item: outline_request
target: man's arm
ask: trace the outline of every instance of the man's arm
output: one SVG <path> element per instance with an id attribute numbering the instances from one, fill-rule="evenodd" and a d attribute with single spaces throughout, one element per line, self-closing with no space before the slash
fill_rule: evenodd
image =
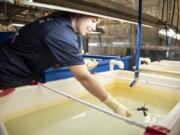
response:
<path id="1" fill-rule="evenodd" d="M 77 65 L 73 66 L 70 66 L 70 69 L 72 73 L 73 73 L 75 77 L 88 91 L 99 99 L 105 104 L 109 107 L 116 113 L 127 117 L 131 115 L 131 114 L 126 107 L 118 103 L 118 101 L 105 91 L 103 87 L 99 84 L 93 76 L 88 70 L 86 66 L 87 65 Z"/>
<path id="2" fill-rule="evenodd" d="M 70 69 L 72 73 L 73 73 L 75 77 L 89 92 L 102 101 L 103 101 L 108 98 L 108 94 L 103 88 L 96 80 L 93 75 L 89 72 L 86 66 L 87 65 L 76 65 L 74 66 L 70 66 Z"/>

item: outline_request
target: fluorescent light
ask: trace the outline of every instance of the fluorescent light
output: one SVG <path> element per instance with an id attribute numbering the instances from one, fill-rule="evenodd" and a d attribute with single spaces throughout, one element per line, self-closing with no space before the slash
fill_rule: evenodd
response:
<path id="1" fill-rule="evenodd" d="M 98 43 L 94 43 L 92 42 L 87 45 L 91 46 L 98 46 Z"/>
<path id="2" fill-rule="evenodd" d="M 96 14 L 97 13 L 92 13 L 87 11 L 83 11 L 75 9 L 73 9 L 65 7 L 52 5 L 48 4 L 44 4 L 35 2 L 19 1 L 18 5 L 19 4 L 28 5 L 33 6 L 46 8 L 59 10 L 64 11 L 72 12 L 77 13 L 89 15 L 96 16 L 98 17 L 110 19 L 119 21 L 123 23 L 125 22 L 133 24 L 137 24 L 136 25 L 139 23 L 130 21 L 117 18 L 104 15 Z M 154 28 L 152 26 L 148 25 L 142 24 L 142 26 L 150 28 Z"/>
<path id="3" fill-rule="evenodd" d="M 95 32 L 97 31 L 93 32 L 88 32 L 88 34 L 101 34 L 101 32 Z"/>
<path id="4" fill-rule="evenodd" d="M 179 40 L 180 40 L 180 34 L 175 34 L 172 38 Z"/>
<path id="5" fill-rule="evenodd" d="M 167 33 L 167 36 L 171 37 L 175 35 L 176 34 L 173 29 L 169 29 L 166 31 L 165 29 L 161 29 L 161 31 L 160 29 L 158 33 L 162 35 L 165 35 L 165 37 Z"/>
<path id="6" fill-rule="evenodd" d="M 111 43 L 114 45 L 126 45 L 130 43 L 128 42 L 117 42 L 115 41 Z"/>
<path id="7" fill-rule="evenodd" d="M 26 24 L 13 23 L 9 25 L 11 25 L 17 27 L 22 27 Z"/>
<path id="8" fill-rule="evenodd" d="M 173 29 L 169 29 L 166 31 L 165 29 L 161 29 L 161 31 L 160 29 L 158 33 L 161 35 L 167 36 L 166 35 L 166 33 L 168 37 L 180 40 L 180 34 L 175 33 Z"/>

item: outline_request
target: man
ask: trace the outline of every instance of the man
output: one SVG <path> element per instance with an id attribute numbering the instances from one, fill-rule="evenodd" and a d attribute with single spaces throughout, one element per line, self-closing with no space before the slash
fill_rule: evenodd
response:
<path id="1" fill-rule="evenodd" d="M 81 33 L 79 34 L 85 35 L 89 32 L 96 31 L 96 25 L 101 21 L 97 17 L 75 14 L 66 13 L 61 15 L 56 14 L 45 17 L 40 19 L 21 28 L 15 35 L 11 41 L 5 45 L 1 46 L 0 51 L 0 88 L 12 87 L 16 87 L 30 84 L 34 80 L 38 81 L 43 71 L 48 68 L 57 64 L 58 64 L 62 67 L 67 65 L 78 81 L 92 94 L 102 101 L 108 106 L 113 109 L 113 111 L 121 115 L 127 116 L 131 115 L 127 108 L 121 105 L 104 90 L 90 73 L 84 63 L 82 56 L 81 56 L 77 38 L 76 33 Z"/>

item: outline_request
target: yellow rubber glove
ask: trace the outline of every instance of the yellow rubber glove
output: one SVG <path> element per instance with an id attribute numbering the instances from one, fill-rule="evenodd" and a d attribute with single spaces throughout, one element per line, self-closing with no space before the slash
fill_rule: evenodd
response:
<path id="1" fill-rule="evenodd" d="M 128 117 L 131 116 L 130 110 L 129 112 L 128 109 L 124 106 L 118 103 L 118 101 L 112 97 L 111 96 L 110 94 L 107 99 L 104 101 L 102 102 L 105 104 L 109 107 L 116 113 L 120 115 Z"/>

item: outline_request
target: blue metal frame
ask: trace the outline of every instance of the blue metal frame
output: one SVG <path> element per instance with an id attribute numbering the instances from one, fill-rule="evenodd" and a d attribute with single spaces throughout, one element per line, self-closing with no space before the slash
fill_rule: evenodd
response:
<path id="1" fill-rule="evenodd" d="M 132 83 L 130 84 L 130 88 L 131 87 L 135 84 L 138 79 L 139 75 L 139 69 L 140 55 L 141 42 L 141 38 L 142 24 L 142 0 L 139 0 L 139 5 L 138 20 L 138 36 L 137 41 L 136 56 L 136 61 L 135 70 L 134 79 Z"/>
<path id="2" fill-rule="evenodd" d="M 112 56 L 98 55 L 83 55 L 83 58 L 93 58 L 100 61 L 97 62 L 100 62 L 100 66 L 102 63 L 102 61 L 107 60 L 108 60 L 109 63 L 109 60 L 114 59 L 119 61 L 123 61 L 124 65 L 124 70 L 130 70 L 130 62 L 132 58 L 131 56 L 121 56 L 123 57 L 119 56 Z M 115 65 L 114 69 L 119 69 L 117 65 Z"/>
<path id="3" fill-rule="evenodd" d="M 83 55 L 84 58 L 91 58 L 96 59 L 99 63 L 97 67 L 93 69 L 89 70 L 92 72 L 98 72 L 109 71 L 109 63 L 111 59 L 114 59 L 123 61 L 125 68 L 124 66 L 124 70 L 129 70 L 130 66 L 129 65 L 130 59 L 131 61 L 131 56 L 119 57 L 121 56 L 108 56 L 92 55 Z M 45 71 L 44 72 L 42 77 L 42 81 L 44 82 L 51 81 L 55 80 L 68 78 L 73 76 L 73 74 L 69 71 L 70 70 L 66 67 L 62 68 L 58 68 L 54 69 L 55 68 L 50 68 Z M 119 69 L 119 68 L 116 64 L 114 67 L 114 70 Z"/>

